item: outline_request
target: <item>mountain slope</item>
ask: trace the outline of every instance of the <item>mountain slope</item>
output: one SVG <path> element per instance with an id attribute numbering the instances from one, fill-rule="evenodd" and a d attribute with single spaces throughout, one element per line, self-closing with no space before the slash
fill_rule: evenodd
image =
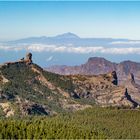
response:
<path id="1" fill-rule="evenodd" d="M 56 73 L 65 75 L 74 74 L 91 75 L 96 75 L 106 73 L 113 71 L 116 71 L 117 73 L 118 79 L 120 84 L 127 80 L 127 76 L 128 77 L 130 73 L 133 73 L 135 77 L 135 81 L 140 84 L 140 63 L 135 62 L 131 61 L 124 61 L 117 64 L 109 61 L 103 58 L 97 57 L 91 57 L 91 59 L 90 57 L 86 63 L 79 66 L 52 66 L 45 69 L 48 70 L 48 71 Z"/>
<path id="2" fill-rule="evenodd" d="M 22 115 L 29 114 L 46 114 L 44 115 L 50 114 L 50 115 L 55 113 L 62 112 L 66 110 L 68 110 L 61 107 L 63 103 L 63 101 L 61 104 L 61 101 L 70 96 L 69 89 L 70 87 L 72 92 L 71 83 L 71 82 L 68 78 L 63 79 L 63 77 L 58 75 L 46 72 L 44 72 L 41 68 L 34 64 L 30 65 L 26 65 L 26 63 L 20 62 L 11 64 L 7 65 L 3 65 L 0 69 L 1 73 L 1 82 L 0 86 L 1 92 L 1 99 L 2 103 L 9 103 L 16 107 L 17 106 L 16 110 L 18 110 Z M 68 99 L 66 103 L 69 103 Z M 71 101 L 70 99 L 71 103 L 72 105 L 72 99 Z M 19 106 L 16 105 L 18 104 Z"/>
<path id="3" fill-rule="evenodd" d="M 0 106 L 2 114 L 7 117 L 14 115 L 14 116 L 37 115 L 54 115 L 63 112 L 81 110 L 96 104 L 102 106 L 125 106 L 136 107 L 139 103 L 136 102 L 140 100 L 139 97 L 135 102 L 138 104 L 134 104 L 133 100 L 129 100 L 125 95 L 126 87 L 117 85 L 118 79 L 115 71 L 107 74 L 103 74 L 98 76 L 92 75 L 93 76 L 76 75 L 64 76 L 52 73 L 44 70 L 40 67 L 32 62 L 32 60 L 24 59 L 26 60 L 22 60 L 15 62 L 9 62 L 4 64 L 0 66 Z M 128 95 L 131 96 L 129 93 L 129 88 L 128 91 Z"/>

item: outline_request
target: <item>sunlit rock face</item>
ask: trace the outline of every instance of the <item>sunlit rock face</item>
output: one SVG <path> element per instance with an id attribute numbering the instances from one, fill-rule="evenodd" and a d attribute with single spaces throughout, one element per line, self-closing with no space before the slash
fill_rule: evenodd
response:
<path id="1" fill-rule="evenodd" d="M 52 66 L 45 69 L 48 70 L 48 71 L 64 75 L 76 74 L 89 75 L 97 75 L 106 73 L 114 71 L 116 71 L 118 79 L 118 84 L 120 85 L 124 83 L 128 78 L 129 74 L 131 73 L 133 74 L 135 78 L 135 82 L 139 84 L 140 84 L 140 63 L 129 61 L 125 61 L 118 63 L 114 63 L 107 60 L 103 58 L 97 57 L 90 57 L 87 62 L 84 64 L 77 66 Z"/>

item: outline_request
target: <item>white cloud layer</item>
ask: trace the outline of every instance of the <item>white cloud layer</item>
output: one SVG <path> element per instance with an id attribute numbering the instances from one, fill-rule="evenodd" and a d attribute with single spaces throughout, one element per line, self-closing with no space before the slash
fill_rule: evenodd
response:
<path id="1" fill-rule="evenodd" d="M 136 45 L 140 44 L 140 41 L 113 41 L 115 42 L 111 42 L 110 44 L 115 45 Z"/>
<path id="2" fill-rule="evenodd" d="M 28 46 L 25 46 L 21 47 L 23 46 L 18 47 L 20 46 L 15 47 L 7 46 L 0 46 L 0 50 L 11 51 L 19 51 L 24 50 L 28 51 L 41 52 L 50 52 L 67 53 L 72 53 L 83 54 L 94 53 L 111 54 L 140 54 L 140 47 L 128 47 L 124 48 L 110 47 L 97 46 L 91 47 L 80 47 L 66 46 L 68 47 L 64 46 L 48 45 L 37 44 L 33 44 Z M 49 59 L 48 57 L 48 61 L 52 61 L 50 60 L 53 59 L 52 55 Z"/>

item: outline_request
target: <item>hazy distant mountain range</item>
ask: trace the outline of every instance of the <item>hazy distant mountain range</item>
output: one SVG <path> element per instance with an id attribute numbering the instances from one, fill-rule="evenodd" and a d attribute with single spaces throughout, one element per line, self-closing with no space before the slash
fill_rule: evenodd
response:
<path id="1" fill-rule="evenodd" d="M 40 44 L 57 45 L 64 45 L 68 46 L 72 45 L 77 46 L 93 46 L 98 45 L 96 46 L 101 45 L 109 45 L 109 46 L 117 44 L 117 45 L 123 43 L 123 45 L 130 43 L 129 45 L 133 45 L 131 44 L 133 43 L 137 44 L 133 41 L 139 41 L 137 40 L 121 39 L 104 38 L 82 38 L 73 33 L 68 32 L 68 33 L 61 34 L 53 37 L 48 37 L 44 36 L 38 37 L 32 37 L 16 40 L 12 41 L 8 41 L 4 43 L 13 44 Z"/>

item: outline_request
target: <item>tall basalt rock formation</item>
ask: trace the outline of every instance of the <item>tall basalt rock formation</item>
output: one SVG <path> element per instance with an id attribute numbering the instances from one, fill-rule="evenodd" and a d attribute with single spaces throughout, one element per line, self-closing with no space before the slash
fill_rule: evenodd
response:
<path id="1" fill-rule="evenodd" d="M 136 106 L 136 102 L 138 106 L 139 103 L 140 105 L 140 85 L 135 82 L 135 78 L 133 73 L 129 73 L 128 77 L 127 78 L 127 79 L 123 85 L 126 89 L 125 96 L 126 94 L 126 97 L 130 97 L 128 98 L 129 100 L 130 98 L 131 97 L 133 101 L 135 108 Z M 128 94 L 129 96 L 127 96 Z"/>
<path id="2" fill-rule="evenodd" d="M 134 84 L 135 84 L 135 78 L 133 73 L 130 73 L 128 77 L 128 81 L 129 81 Z"/>
<path id="3" fill-rule="evenodd" d="M 134 108 L 138 106 L 138 103 L 133 99 L 132 98 L 130 94 L 128 93 L 128 89 L 126 87 L 125 92 L 124 96 L 125 95 L 124 97 L 129 101 L 132 103 Z"/>
<path id="4" fill-rule="evenodd" d="M 118 85 L 118 79 L 116 71 L 113 71 L 111 74 L 112 78 L 112 82 L 114 85 Z"/>
<path id="5" fill-rule="evenodd" d="M 27 53 L 26 56 L 26 62 L 27 64 L 31 64 L 32 62 L 32 53 Z"/>

